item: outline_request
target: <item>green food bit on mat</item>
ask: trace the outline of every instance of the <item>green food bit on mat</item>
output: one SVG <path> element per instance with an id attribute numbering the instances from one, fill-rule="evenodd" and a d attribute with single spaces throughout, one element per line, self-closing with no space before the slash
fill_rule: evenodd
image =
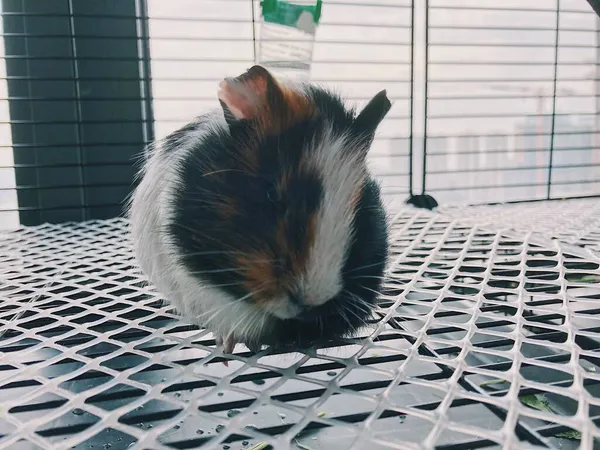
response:
<path id="1" fill-rule="evenodd" d="M 490 380 L 485 381 L 481 383 L 480 382 L 480 387 L 484 388 L 488 388 L 491 386 L 506 383 L 506 380 L 500 379 L 492 379 Z"/>
<path id="2" fill-rule="evenodd" d="M 549 406 L 548 401 L 545 394 L 526 394 L 528 395 L 521 396 L 520 399 L 523 404 L 529 407 L 537 410 L 542 411 L 553 413 L 552 409 Z"/>
<path id="3" fill-rule="evenodd" d="M 256 444 L 247 450 L 262 450 L 266 449 L 269 444 L 267 442 L 263 441 Z"/>
<path id="4" fill-rule="evenodd" d="M 303 450 L 315 450 L 311 447 L 307 446 L 303 444 L 302 444 L 296 440 L 294 440 L 294 441 L 298 448 L 302 449 Z"/>
<path id="5" fill-rule="evenodd" d="M 317 415 L 317 417 L 321 418 L 326 416 L 326 413 L 324 412 L 319 412 Z"/>
<path id="6" fill-rule="evenodd" d="M 555 437 L 573 440 L 581 440 L 582 436 L 581 432 L 575 431 L 566 431 L 568 432 L 564 432 L 556 434 Z"/>

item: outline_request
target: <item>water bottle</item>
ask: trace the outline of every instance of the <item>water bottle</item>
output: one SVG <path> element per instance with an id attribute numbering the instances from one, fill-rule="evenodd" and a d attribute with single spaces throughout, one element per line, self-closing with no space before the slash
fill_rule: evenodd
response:
<path id="1" fill-rule="evenodd" d="M 256 63 L 262 65 L 276 74 L 287 78 L 305 80 L 309 79 L 316 30 L 321 14 L 322 0 L 310 1 L 297 0 L 293 2 L 276 0 L 262 0 L 260 4 L 261 10 L 261 20 L 257 38 L 258 44 L 256 55 Z"/>

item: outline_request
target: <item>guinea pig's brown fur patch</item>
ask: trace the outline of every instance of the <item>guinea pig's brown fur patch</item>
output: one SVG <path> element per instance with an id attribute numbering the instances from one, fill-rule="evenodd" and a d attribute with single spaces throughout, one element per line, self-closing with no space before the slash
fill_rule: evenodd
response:
<path id="1" fill-rule="evenodd" d="M 243 275 L 243 286 L 251 293 L 253 293 L 252 298 L 257 304 L 262 304 L 266 303 L 271 299 L 281 294 L 282 290 L 279 283 L 274 264 L 273 256 L 270 252 L 263 250 L 258 250 L 238 255 L 236 259 L 237 266 Z"/>
<path id="2" fill-rule="evenodd" d="M 283 100 L 284 105 L 281 111 L 277 111 L 274 107 L 270 112 L 270 116 L 265 117 L 263 128 L 263 132 L 268 133 L 277 133 L 291 126 L 295 123 L 306 120 L 313 116 L 316 112 L 315 106 L 310 99 L 301 92 L 297 91 L 281 86 L 279 86 Z M 279 120 L 272 120 L 277 117 Z"/>

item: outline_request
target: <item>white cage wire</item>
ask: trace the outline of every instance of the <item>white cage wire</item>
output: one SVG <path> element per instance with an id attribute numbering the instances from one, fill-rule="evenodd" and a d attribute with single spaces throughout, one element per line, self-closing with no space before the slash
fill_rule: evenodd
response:
<path id="1" fill-rule="evenodd" d="M 598 234 L 598 199 L 434 212 L 401 208 L 391 216 L 391 261 L 384 290 L 370 326 L 353 339 L 344 339 L 332 347 L 291 354 L 273 354 L 267 349 L 255 355 L 240 345 L 224 367 L 222 348 L 216 347 L 212 335 L 183 322 L 144 278 L 135 265 L 124 219 L 22 228 L 0 236 L 0 448 L 243 448 L 380 449 L 513 449 L 520 448 L 595 449 L 600 445 L 600 316 L 600 254 L 597 250 Z M 529 232 L 527 227 L 542 229 L 558 213 L 565 218 L 587 214 L 585 234 L 569 221 L 555 221 L 546 234 Z"/>

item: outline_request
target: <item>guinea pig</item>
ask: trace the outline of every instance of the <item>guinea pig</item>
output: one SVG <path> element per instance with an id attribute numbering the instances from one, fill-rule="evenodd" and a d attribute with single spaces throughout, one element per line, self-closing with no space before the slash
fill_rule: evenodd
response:
<path id="1" fill-rule="evenodd" d="M 225 353 L 231 353 L 238 342 L 255 352 L 263 346 L 304 348 L 351 335 L 370 319 L 382 282 L 388 256 L 388 225 L 379 186 L 370 173 L 366 160 L 378 126 L 392 106 L 384 89 L 372 98 L 360 112 L 348 107 L 336 93 L 314 84 L 280 80 L 258 64 L 239 76 L 222 80 L 215 109 L 147 147 L 128 209 L 133 246 L 139 266 L 159 292 L 184 318 L 212 332 Z"/>

